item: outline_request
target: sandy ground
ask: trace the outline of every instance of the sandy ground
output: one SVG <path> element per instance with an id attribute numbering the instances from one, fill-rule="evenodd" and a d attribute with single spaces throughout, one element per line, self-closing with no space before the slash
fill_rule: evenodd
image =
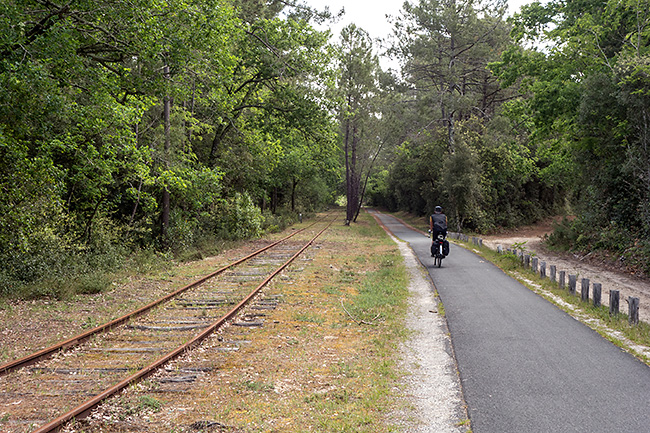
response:
<path id="1" fill-rule="evenodd" d="M 552 231 L 551 221 L 547 223 L 526 227 L 497 235 L 483 236 L 484 244 L 495 250 L 499 244 L 505 249 L 517 243 L 525 243 L 526 250 L 537 255 L 538 259 L 547 263 L 547 276 L 550 265 L 556 265 L 558 273 L 563 269 L 567 275 L 578 275 L 577 290 L 580 294 L 580 282 L 582 278 L 589 278 L 592 287 L 594 283 L 602 283 L 602 301 L 603 305 L 609 305 L 609 290 L 620 290 L 620 311 L 624 313 L 628 311 L 627 301 L 628 297 L 636 297 L 640 299 L 639 319 L 650 323 L 650 281 L 613 268 L 605 263 L 595 263 L 586 257 L 580 257 L 576 255 L 552 253 L 545 248 L 542 241 L 544 235 Z"/>

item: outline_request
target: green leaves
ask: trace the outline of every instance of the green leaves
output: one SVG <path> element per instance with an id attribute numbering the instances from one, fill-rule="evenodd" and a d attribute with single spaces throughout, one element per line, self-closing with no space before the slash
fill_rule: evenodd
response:
<path id="1" fill-rule="evenodd" d="M 545 181 L 569 190 L 579 219 L 571 227 L 575 239 L 598 238 L 601 231 L 607 231 L 613 220 L 633 236 L 650 233 L 650 220 L 644 216 L 650 200 L 650 179 L 645 174 L 650 164 L 650 156 L 647 151 L 649 79 L 648 56 L 650 15 L 648 1 L 581 0 L 577 1 L 553 1 L 543 5 L 536 3 L 524 7 L 514 19 L 514 35 L 520 40 L 537 40 L 545 48 L 536 52 L 514 49 L 504 55 L 501 62 L 493 66 L 505 83 L 522 82 L 522 106 L 526 107 L 525 118 L 534 121 L 530 139 L 537 147 L 537 154 L 543 164 L 540 174 Z"/>
<path id="2" fill-rule="evenodd" d="M 237 192 L 235 207 L 248 211 L 276 196 L 275 206 L 317 206 L 329 197 L 329 188 L 336 180 L 331 174 L 336 153 L 334 125 L 326 103 L 324 83 L 331 83 L 331 49 L 325 33 L 317 32 L 297 13 L 279 14 L 286 5 L 220 0 L 134 0 L 129 2 L 81 0 L 61 5 L 33 0 L 14 0 L 0 4 L 0 212 L 0 263 L 20 263 L 28 252 L 41 249 L 44 255 L 68 261 L 69 254 L 54 251 L 90 251 L 124 236 L 140 246 L 155 244 L 160 232 L 162 191 L 171 193 L 171 214 L 171 246 L 185 246 L 200 233 L 214 235 L 224 228 L 219 215 Z M 17 265 L 8 279 L 25 277 Z M 258 234 L 255 228 L 233 237 Z M 165 116 L 163 102 L 168 102 L 169 116 Z M 114 242 L 116 250 L 126 242 Z"/>

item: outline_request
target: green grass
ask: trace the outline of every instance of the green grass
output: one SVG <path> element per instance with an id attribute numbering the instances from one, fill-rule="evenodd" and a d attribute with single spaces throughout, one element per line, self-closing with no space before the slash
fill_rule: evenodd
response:
<path id="1" fill-rule="evenodd" d="M 275 390 L 275 385 L 263 382 L 253 381 L 245 381 L 241 383 L 241 387 L 247 391 L 262 392 L 267 392 Z"/>
<path id="2" fill-rule="evenodd" d="M 295 315 L 295 320 L 301 322 L 321 324 L 324 322 L 324 318 L 322 316 L 312 313 L 299 313 Z"/>
<path id="3" fill-rule="evenodd" d="M 384 417 L 398 406 L 406 403 L 395 400 L 395 389 L 402 374 L 396 360 L 399 345 L 408 337 L 404 324 L 407 307 L 409 278 L 401 255 L 396 245 L 369 214 L 361 214 L 358 222 L 346 228 L 351 244 L 362 246 L 350 249 L 356 253 L 347 256 L 345 265 L 341 266 L 334 284 L 324 287 L 323 292 L 345 295 L 336 300 L 348 311 L 341 313 L 347 327 L 353 327 L 364 337 L 365 343 L 358 348 L 358 355 L 330 366 L 331 373 L 338 379 L 331 382 L 334 386 L 328 392 L 305 395 L 303 402 L 313 409 L 316 430 L 323 432 L 387 432 L 400 430 Z M 355 293 L 347 293 L 342 287 L 354 287 Z"/>

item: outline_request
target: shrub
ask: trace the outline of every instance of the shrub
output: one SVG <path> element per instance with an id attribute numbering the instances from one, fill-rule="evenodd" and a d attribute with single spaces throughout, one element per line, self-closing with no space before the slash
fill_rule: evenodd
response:
<path id="1" fill-rule="evenodd" d="M 262 227 L 264 232 L 272 233 L 281 231 L 298 220 L 298 213 L 292 212 L 287 210 L 283 210 L 276 213 L 277 214 L 273 214 L 268 210 L 263 211 L 263 223 Z M 303 212 L 303 218 L 306 218 L 306 216 Z"/>
<path id="2" fill-rule="evenodd" d="M 218 236 L 224 239 L 237 240 L 260 236 L 262 232 L 262 224 L 264 219 L 261 211 L 253 202 L 250 196 L 246 193 L 236 193 L 235 196 L 228 200 L 223 212 L 218 229 Z"/>

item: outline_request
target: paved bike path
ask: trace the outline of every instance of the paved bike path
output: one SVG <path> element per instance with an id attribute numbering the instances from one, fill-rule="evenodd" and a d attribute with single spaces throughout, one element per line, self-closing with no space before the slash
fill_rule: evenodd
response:
<path id="1" fill-rule="evenodd" d="M 444 261 L 441 268 L 434 268 L 429 249 L 431 240 L 388 215 L 376 214 L 394 235 L 409 244 L 429 272 L 443 303 L 458 364 L 464 394 L 474 433 L 627 432 L 650 432 L 650 368 L 505 274 L 495 266 L 470 251 L 452 244 L 450 254 Z"/>

